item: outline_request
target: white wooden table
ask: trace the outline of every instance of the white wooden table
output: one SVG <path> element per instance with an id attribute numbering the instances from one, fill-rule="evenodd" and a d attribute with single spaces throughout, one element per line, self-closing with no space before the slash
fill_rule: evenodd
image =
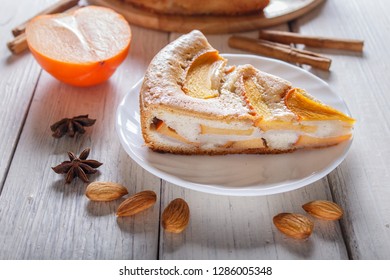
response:
<path id="1" fill-rule="evenodd" d="M 317 50 L 334 59 L 330 72 L 304 68 L 326 81 L 344 99 L 357 121 L 353 145 L 345 161 L 325 178 L 298 190 L 275 195 L 254 197 L 235 197 L 212 195 L 189 190 L 166 182 L 146 172 L 129 157 L 121 146 L 115 130 L 115 114 L 118 104 L 133 85 L 140 79 L 153 56 L 164 46 L 180 35 L 154 31 L 132 26 L 133 40 L 130 55 L 109 82 L 90 88 L 77 88 L 60 83 L 40 68 L 29 52 L 12 57 L 5 44 L 11 37 L 12 28 L 51 4 L 55 0 L 2 0 L 0 12 L 0 224 L 0 259 L 390 259 L 390 61 L 389 49 L 390 35 L 389 0 L 372 1 L 368 0 L 339 1 L 329 0 L 309 14 L 290 23 L 276 28 L 309 34 L 366 40 L 363 55 L 348 52 Z M 54 173 L 51 168 L 65 159 L 67 151 L 79 152 L 86 147 L 92 147 L 91 157 L 104 163 L 92 180 L 121 182 L 133 193 L 146 189 L 154 190 L 158 195 L 158 200 L 154 207 L 134 217 L 116 219 L 115 212 L 119 202 L 103 203 L 90 202 L 84 195 L 86 185 L 78 179 L 66 186 L 63 177 Z M 296 241 L 285 237 L 272 225 L 272 217 L 281 212 L 303 212 L 300 205 L 314 199 L 327 199 L 335 201 L 344 208 L 345 214 L 340 222 L 315 222 L 316 230 L 307 241 Z M 177 197 L 185 198 L 191 208 L 191 220 L 186 232 L 177 235 L 164 233 L 160 225 L 161 212 L 170 200 Z M 98 122 L 83 135 L 72 138 L 53 139 L 49 126 L 59 119 L 87 113 Z M 226 46 L 229 35 L 207 36 L 212 45 L 224 53 L 240 53 Z M 256 32 L 248 32 L 246 36 L 256 36 Z"/>

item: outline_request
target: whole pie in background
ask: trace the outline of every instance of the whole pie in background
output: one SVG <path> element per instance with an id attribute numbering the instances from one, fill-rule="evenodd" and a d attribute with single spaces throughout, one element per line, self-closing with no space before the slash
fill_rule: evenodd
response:
<path id="1" fill-rule="evenodd" d="M 224 0 L 124 0 L 124 1 L 146 9 L 153 12 L 165 14 L 186 15 L 235 15 L 259 12 L 265 8 L 269 4 L 269 0 L 232 0 L 228 1 Z"/>

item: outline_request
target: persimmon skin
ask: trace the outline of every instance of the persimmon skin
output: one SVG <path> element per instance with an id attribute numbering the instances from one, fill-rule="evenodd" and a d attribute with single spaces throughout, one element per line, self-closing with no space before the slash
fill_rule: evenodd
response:
<path id="1" fill-rule="evenodd" d="M 44 70 L 60 81 L 75 86 L 84 87 L 93 86 L 104 82 L 110 78 L 126 58 L 129 52 L 132 36 L 130 27 L 125 19 L 119 14 L 107 8 L 92 6 L 87 6 L 69 14 L 69 16 L 78 13 L 82 10 L 99 13 L 99 17 L 101 12 L 103 17 L 105 13 L 115 13 L 115 21 L 113 24 L 121 27 L 126 37 L 122 38 L 123 42 L 120 49 L 113 51 L 107 48 L 107 55 L 100 60 L 98 59 L 89 61 L 89 58 L 79 61 L 70 61 L 65 57 L 56 57 L 49 54 L 39 46 L 43 44 L 36 45 L 29 41 L 29 34 L 34 32 L 34 28 L 29 27 L 39 20 L 40 24 L 54 20 L 58 17 L 63 17 L 64 14 L 43 15 L 35 18 L 28 24 L 26 29 L 27 39 L 27 43 L 31 53 Z M 60 40 L 67 40 L 65 36 Z M 56 38 L 61 38 L 61 35 L 59 34 Z M 61 50 L 61 44 L 57 47 Z M 44 43 L 46 41 L 40 41 Z"/>
<path id="2" fill-rule="evenodd" d="M 74 86 L 87 87 L 97 85 L 106 81 L 112 76 L 119 66 L 126 58 L 130 48 L 130 44 L 124 51 L 113 57 L 107 60 L 98 62 L 77 64 L 55 60 L 40 53 L 30 47 L 30 50 L 34 57 L 44 70 L 60 81 Z"/>

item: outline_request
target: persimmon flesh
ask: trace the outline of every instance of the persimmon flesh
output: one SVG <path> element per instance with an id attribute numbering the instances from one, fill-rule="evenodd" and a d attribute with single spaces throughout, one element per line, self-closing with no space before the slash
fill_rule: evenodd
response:
<path id="1" fill-rule="evenodd" d="M 117 68 L 126 58 L 130 47 L 131 37 L 131 30 L 129 25 L 126 20 L 122 16 L 110 9 L 101 7 L 91 6 L 87 6 L 71 13 L 67 13 L 39 16 L 30 21 L 26 28 L 26 33 L 29 49 L 43 69 L 62 82 L 77 86 L 91 86 L 104 82 L 114 73 Z"/>

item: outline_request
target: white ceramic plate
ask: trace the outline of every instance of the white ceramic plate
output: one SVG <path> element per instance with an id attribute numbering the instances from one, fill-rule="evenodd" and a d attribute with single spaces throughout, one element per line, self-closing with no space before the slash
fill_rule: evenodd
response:
<path id="1" fill-rule="evenodd" d="M 350 147 L 352 140 L 329 148 L 295 152 L 287 154 L 271 155 L 237 155 L 215 156 L 188 156 L 156 153 L 147 148 L 144 144 L 140 127 L 139 104 L 139 92 L 142 81 L 139 81 L 124 98 L 117 110 L 116 128 L 122 145 L 131 158 L 146 170 L 163 179 L 180 186 L 208 193 L 241 196 L 266 195 L 284 192 L 296 189 L 317 181 L 329 173 L 343 161 Z M 235 65 L 248 63 L 263 71 L 274 74 L 292 82 L 294 86 L 304 88 L 315 97 L 345 113 L 349 114 L 348 108 L 342 99 L 330 89 L 326 83 L 315 76 L 302 69 L 280 61 L 249 55 L 240 55 L 227 54 L 222 55 L 229 60 L 229 64 Z"/>

